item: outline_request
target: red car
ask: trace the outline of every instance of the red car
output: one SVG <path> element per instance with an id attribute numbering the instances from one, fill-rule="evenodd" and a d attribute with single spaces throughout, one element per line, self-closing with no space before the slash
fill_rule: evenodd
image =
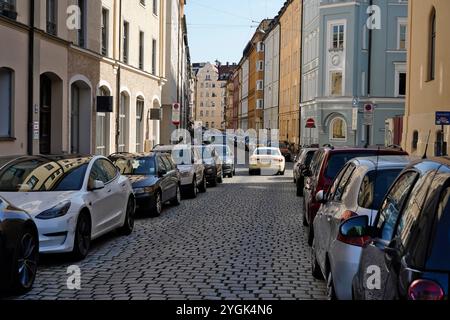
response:
<path id="1" fill-rule="evenodd" d="M 391 155 L 409 155 L 404 151 L 397 148 L 346 148 L 323 147 L 317 151 L 311 163 L 310 168 L 305 174 L 304 199 L 304 207 L 303 224 L 307 227 L 309 245 L 312 245 L 314 237 L 314 231 L 312 227 L 314 219 L 321 205 L 316 199 L 316 194 L 322 190 L 326 193 L 337 175 L 347 162 L 355 158 L 364 157 Z"/>

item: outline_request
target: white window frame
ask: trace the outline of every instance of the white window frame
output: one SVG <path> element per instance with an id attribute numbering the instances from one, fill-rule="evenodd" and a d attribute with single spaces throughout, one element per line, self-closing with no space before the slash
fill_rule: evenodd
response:
<path id="1" fill-rule="evenodd" d="M 257 80 L 256 85 L 256 90 L 259 91 L 263 91 L 264 89 L 264 81 L 262 80 Z"/>
<path id="2" fill-rule="evenodd" d="M 401 97 L 399 98 L 405 97 L 405 95 L 401 95 L 399 94 L 400 84 L 400 74 L 403 73 L 407 74 L 407 70 L 406 63 L 394 63 L 395 67 L 395 89 L 394 96 L 397 97 Z"/>
<path id="3" fill-rule="evenodd" d="M 336 116 L 330 121 L 329 130 L 329 139 L 330 141 L 341 142 L 347 142 L 348 138 L 348 126 L 347 122 L 344 117 L 340 116 Z M 342 120 L 344 124 L 344 126 L 345 138 L 334 138 L 333 136 L 334 132 L 333 128 L 334 122 L 338 121 L 336 120 Z"/>
<path id="4" fill-rule="evenodd" d="M 256 102 L 256 108 L 257 110 L 261 110 L 264 109 L 264 99 L 257 99 Z"/>
<path id="5" fill-rule="evenodd" d="M 347 21 L 345 20 L 333 20 L 335 21 L 330 21 L 328 25 L 328 47 L 329 51 L 345 51 L 347 42 Z M 333 28 L 336 26 L 343 26 L 344 28 L 343 43 L 343 48 L 334 48 L 333 45 L 333 39 L 334 41 L 333 32 Z"/>
<path id="6" fill-rule="evenodd" d="M 402 18 L 398 18 L 397 25 L 397 50 L 399 50 L 406 51 L 408 46 L 408 31 L 409 33 L 408 26 L 408 22 L 407 18 L 401 17 Z M 400 45 L 401 26 L 405 26 L 406 30 L 405 39 L 405 48 L 401 48 Z"/>

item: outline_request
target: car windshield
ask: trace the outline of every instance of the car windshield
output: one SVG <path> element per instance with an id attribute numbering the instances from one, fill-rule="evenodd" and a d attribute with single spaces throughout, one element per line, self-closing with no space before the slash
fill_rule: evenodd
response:
<path id="1" fill-rule="evenodd" d="M 215 149 L 219 157 L 222 159 L 225 157 L 231 157 L 232 155 L 231 151 L 229 147 L 224 145 L 225 146 L 214 146 Z"/>
<path id="2" fill-rule="evenodd" d="M 202 146 L 200 147 L 196 147 L 196 151 L 197 150 L 199 154 L 201 154 L 203 160 L 210 159 L 212 158 L 212 149 L 210 147 L 206 146 Z"/>
<path id="3" fill-rule="evenodd" d="M 325 172 L 325 176 L 327 179 L 334 180 L 337 175 L 341 169 L 345 166 L 346 163 L 355 158 L 363 156 L 366 157 L 375 156 L 376 154 L 375 153 L 351 152 L 345 153 L 336 153 L 331 155 L 329 160 L 328 161 L 327 167 Z"/>
<path id="4" fill-rule="evenodd" d="M 174 160 L 174 162 L 178 165 L 187 165 L 192 163 L 192 151 L 188 149 L 182 149 L 175 148 L 172 152 L 172 156 Z"/>
<path id="5" fill-rule="evenodd" d="M 255 155 L 260 155 L 277 156 L 281 156 L 281 154 L 280 150 L 276 149 L 264 148 L 260 148 L 255 151 Z"/>
<path id="6" fill-rule="evenodd" d="M 31 159 L 20 159 L 9 164 L 0 170 L 0 192 L 21 192 L 70 191 L 76 191 L 81 189 L 83 184 L 87 168 L 91 158 L 83 158 L 63 159 L 53 160 L 39 157 Z"/>
<path id="7" fill-rule="evenodd" d="M 114 161 L 114 163 L 120 170 L 121 174 L 126 175 L 156 175 L 156 166 L 154 157 L 142 157 L 138 158 L 126 159 L 122 158 Z"/>
<path id="8" fill-rule="evenodd" d="M 390 169 L 388 170 L 370 171 L 364 178 L 362 182 L 358 199 L 358 205 L 366 209 L 375 210 L 379 209 L 384 198 L 390 187 L 398 176 L 402 170 L 400 169 Z"/>

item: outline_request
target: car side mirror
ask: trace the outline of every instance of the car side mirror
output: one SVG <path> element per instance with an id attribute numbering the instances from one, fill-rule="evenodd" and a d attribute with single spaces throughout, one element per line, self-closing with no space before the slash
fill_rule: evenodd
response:
<path id="1" fill-rule="evenodd" d="M 102 181 L 96 180 L 93 183 L 92 188 L 91 186 L 91 191 L 95 191 L 104 189 L 105 188 L 105 184 Z"/>
<path id="2" fill-rule="evenodd" d="M 316 202 L 321 203 L 319 204 L 323 204 L 327 203 L 327 198 L 325 192 L 322 190 L 320 191 L 316 194 Z"/>
<path id="3" fill-rule="evenodd" d="M 363 238 L 367 238 L 371 236 L 369 221 L 369 217 L 365 215 L 360 215 L 362 216 L 357 216 L 349 219 L 342 223 L 339 230 L 339 235 L 344 238 L 351 239 Z"/>
<path id="4" fill-rule="evenodd" d="M 168 172 L 164 169 L 160 169 L 158 172 L 159 177 L 162 177 L 166 175 L 167 173 Z"/>

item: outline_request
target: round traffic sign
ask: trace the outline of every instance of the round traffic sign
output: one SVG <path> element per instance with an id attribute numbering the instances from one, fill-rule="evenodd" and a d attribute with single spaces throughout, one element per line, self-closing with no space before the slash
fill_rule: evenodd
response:
<path id="1" fill-rule="evenodd" d="M 312 118 L 309 118 L 306 122 L 306 128 L 308 128 L 312 129 L 316 127 L 315 122 L 316 121 Z"/>

